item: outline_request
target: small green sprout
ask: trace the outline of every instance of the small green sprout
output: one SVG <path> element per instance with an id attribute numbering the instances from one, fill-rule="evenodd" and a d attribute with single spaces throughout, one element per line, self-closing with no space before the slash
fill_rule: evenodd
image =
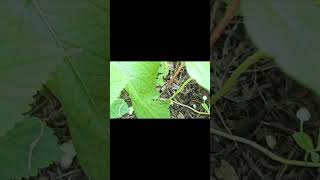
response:
<path id="1" fill-rule="evenodd" d="M 293 134 L 293 137 L 298 145 L 303 149 L 305 150 L 305 155 L 304 160 L 307 161 L 310 154 L 312 162 L 319 162 L 320 158 L 319 154 L 316 152 L 320 150 L 319 149 L 320 146 L 318 142 L 317 148 L 315 148 L 311 137 L 307 134 L 303 132 L 303 123 L 307 121 L 311 118 L 311 116 L 310 112 L 305 108 L 303 107 L 299 109 L 296 114 L 297 117 L 300 121 L 300 131 Z"/>
<path id="2" fill-rule="evenodd" d="M 207 113 L 210 113 L 210 108 L 206 103 L 205 101 L 207 100 L 207 96 L 203 96 L 203 99 L 204 101 L 201 105 L 205 110 Z"/>

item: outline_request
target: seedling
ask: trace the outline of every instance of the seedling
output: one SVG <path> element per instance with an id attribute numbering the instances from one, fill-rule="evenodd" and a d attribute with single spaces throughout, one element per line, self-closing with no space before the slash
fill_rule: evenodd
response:
<path id="1" fill-rule="evenodd" d="M 303 131 L 303 126 L 304 122 L 309 121 L 309 120 L 311 116 L 310 112 L 305 108 L 303 107 L 299 109 L 296 114 L 297 117 L 300 121 L 300 128 L 299 132 L 295 132 L 293 135 L 293 137 L 296 142 L 301 148 L 305 150 L 305 155 L 304 160 L 307 161 L 310 154 L 312 162 L 319 162 L 320 158 L 319 154 L 317 152 L 319 151 L 318 147 L 320 146 L 318 143 L 317 148 L 315 148 L 311 138 L 309 135 L 304 132 Z"/>
<path id="2" fill-rule="evenodd" d="M 206 112 L 210 113 L 210 105 L 209 107 L 207 103 L 206 105 L 207 96 L 203 96 L 203 100 L 204 100 L 202 104 L 201 105 L 205 110 Z"/>

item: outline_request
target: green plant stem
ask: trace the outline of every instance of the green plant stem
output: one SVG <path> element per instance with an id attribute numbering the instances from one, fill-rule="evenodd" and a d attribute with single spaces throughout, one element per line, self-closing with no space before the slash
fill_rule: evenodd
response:
<path id="1" fill-rule="evenodd" d="M 224 84 L 220 90 L 211 96 L 211 104 L 215 105 L 215 104 L 219 99 L 225 95 L 235 86 L 240 75 L 246 71 L 250 66 L 254 64 L 261 59 L 264 58 L 268 57 L 268 56 L 260 51 L 258 51 L 256 52 L 245 60 L 233 73 L 229 78 Z"/>
<path id="2" fill-rule="evenodd" d="M 195 112 L 199 114 L 210 115 L 210 113 L 204 112 L 202 112 L 198 111 L 187 105 L 182 104 L 172 100 L 169 101 L 179 105 L 186 107 Z"/>
<path id="3" fill-rule="evenodd" d="M 193 78 L 188 78 L 190 79 L 187 79 L 175 93 L 168 99 L 166 100 L 168 101 L 172 100 L 175 96 L 179 94 L 184 88 L 192 79 Z"/>
<path id="4" fill-rule="evenodd" d="M 246 144 L 258 150 L 267 156 L 271 159 L 279 162 L 284 164 L 297 166 L 310 167 L 320 167 L 320 163 L 310 162 L 302 161 L 290 160 L 276 155 L 272 152 L 260 145 L 253 141 L 237 136 L 225 133 L 214 128 L 210 128 L 210 134 L 215 134 L 231 140 Z"/>
<path id="5" fill-rule="evenodd" d="M 303 125 L 304 121 L 300 120 L 300 132 L 303 132 Z"/>

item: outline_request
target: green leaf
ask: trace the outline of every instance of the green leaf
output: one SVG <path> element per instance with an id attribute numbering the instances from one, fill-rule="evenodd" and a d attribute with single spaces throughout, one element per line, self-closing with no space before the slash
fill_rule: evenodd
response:
<path id="1" fill-rule="evenodd" d="M 198 62 L 194 61 L 196 62 L 186 62 L 186 66 L 188 73 L 189 74 L 191 78 L 195 79 L 199 85 L 200 85 L 209 91 L 210 91 L 210 62 Z"/>
<path id="2" fill-rule="evenodd" d="M 303 132 L 297 132 L 293 134 L 293 136 L 297 144 L 302 148 L 307 151 L 313 151 L 314 149 L 314 147 L 311 137 L 307 134 Z"/>
<path id="3" fill-rule="evenodd" d="M 313 0 L 280 0 L 262 0 L 258 1 L 254 0 L 245 0 L 241 2 L 242 8 L 242 12 L 244 16 L 244 21 L 249 35 L 257 46 L 263 51 L 274 57 L 276 61 L 282 69 L 294 78 L 315 90 L 320 95 L 320 85 L 318 77 L 320 73 L 319 69 L 320 61 L 320 26 L 319 22 L 320 16 L 320 8 L 315 6 Z"/>
<path id="4" fill-rule="evenodd" d="M 156 85 L 159 86 L 163 86 L 165 84 L 164 80 L 169 73 L 169 68 L 168 63 L 164 61 L 165 62 L 161 62 L 160 65 L 160 67 L 158 71 L 158 75 L 156 81 Z"/>
<path id="5" fill-rule="evenodd" d="M 134 109 L 135 109 L 135 113 L 138 118 L 170 118 L 169 103 L 159 100 L 160 96 L 160 93 L 156 91 L 156 81 L 158 70 L 159 70 L 160 62 L 117 62 L 117 66 L 120 71 L 127 76 L 132 78 L 124 89 L 129 93 Z"/>
<path id="6" fill-rule="evenodd" d="M 319 162 L 320 158 L 318 153 L 314 152 L 310 152 L 311 156 L 311 160 L 314 162 Z"/>
<path id="7" fill-rule="evenodd" d="M 129 113 L 129 108 L 126 102 L 122 99 L 118 99 L 111 105 L 110 109 L 111 113 L 110 117 L 113 118 L 118 118 L 124 115 L 125 114 Z"/>
<path id="8" fill-rule="evenodd" d="M 107 84 L 107 77 L 105 69 L 108 63 L 104 60 L 100 59 L 101 63 L 91 56 L 86 57 L 85 54 L 83 60 L 79 57 L 73 60 L 66 60 L 65 64 L 59 67 L 52 80 L 48 81 L 48 85 L 61 102 L 63 110 L 66 114 L 74 145 L 80 162 L 87 175 L 93 180 L 106 179 L 110 179 L 110 170 L 109 161 L 110 157 L 109 150 L 109 136 L 106 119 L 105 119 L 103 114 L 107 114 L 104 104 L 102 107 L 98 106 L 99 102 L 95 97 L 99 97 L 102 99 L 106 99 L 107 93 L 107 89 L 97 91 L 103 83 Z M 94 62 L 97 63 L 92 70 L 86 67 L 93 67 Z M 95 83 L 99 81 L 101 83 Z"/>
<path id="9" fill-rule="evenodd" d="M 65 63 L 58 67 L 57 71 L 48 82 L 48 86 L 58 98 L 66 115 L 77 157 L 83 169 L 91 180 L 106 180 L 110 179 L 109 123 L 106 118 L 109 97 L 108 88 L 108 75 L 107 70 L 109 67 L 109 44 L 107 43 L 109 38 L 109 18 L 108 14 L 109 2 L 105 0 L 87 1 L 72 0 L 66 1 L 47 1 L 40 1 L 49 21 L 61 37 L 63 46 L 70 52 L 78 52 L 68 55 L 65 59 Z"/>
<path id="10" fill-rule="evenodd" d="M 55 160 L 59 159 L 61 155 L 61 152 L 57 143 L 57 138 L 53 134 L 51 130 L 43 124 L 36 118 L 26 117 L 23 121 L 15 125 L 14 129 L 8 131 L 6 135 L 0 138 L 0 179 L 6 180 L 7 179 L 19 179 L 22 177 L 35 176 L 38 172 L 39 168 L 43 168 L 47 166 Z M 30 163 L 29 167 L 29 161 L 30 145 L 38 139 L 40 137 L 39 141 L 33 149 Z M 41 132 L 42 128 L 44 128 L 42 134 Z M 29 172 L 29 168 L 30 166 L 30 175 Z"/>
<path id="11" fill-rule="evenodd" d="M 61 48 L 58 47 L 55 40 L 53 40 L 47 25 L 42 20 L 37 9 L 26 1 L 1 0 L 0 5 L 0 15 L 1 19 L 0 24 L 0 40 L 1 44 L 0 53 L 1 57 L 0 64 L 0 91 L 1 89 L 0 97 L 1 101 L 0 102 L 0 114 L 1 116 L 0 137 L 4 135 L 9 129 L 13 128 L 15 123 L 20 122 L 24 119 L 21 114 L 28 111 L 31 108 L 27 105 L 32 101 L 32 96 L 35 94 L 37 89 L 41 88 L 41 83 L 44 83 L 48 77 L 50 72 L 53 71 L 58 63 L 62 63 L 64 54 Z"/>
<path id="12" fill-rule="evenodd" d="M 207 112 L 209 113 L 210 111 L 208 105 L 204 103 L 201 104 L 201 105 L 206 111 Z"/>
<path id="13" fill-rule="evenodd" d="M 130 77 L 125 75 L 124 73 L 120 72 L 118 67 L 117 66 L 116 62 L 111 62 L 110 65 L 110 107 L 116 101 L 120 94 L 120 93 L 128 83 L 130 79 L 133 79 Z"/>

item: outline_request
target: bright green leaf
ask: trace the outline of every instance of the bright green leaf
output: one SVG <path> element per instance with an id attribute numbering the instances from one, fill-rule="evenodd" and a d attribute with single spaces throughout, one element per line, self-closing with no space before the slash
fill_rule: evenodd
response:
<path id="1" fill-rule="evenodd" d="M 19 179 L 22 177 L 34 176 L 38 174 L 39 169 L 47 166 L 60 158 L 61 154 L 62 154 L 57 143 L 57 138 L 53 134 L 52 130 L 47 127 L 43 124 L 41 124 L 39 119 L 35 118 L 26 117 L 23 121 L 15 125 L 14 129 L 8 131 L 6 135 L 0 138 L 0 180 L 15 179 Z M 29 158 L 30 146 L 39 136 L 40 138 L 32 152 L 30 167 L 29 164 Z M 30 175 L 29 172 L 29 167 L 31 168 Z M 43 133 L 40 132 L 43 127 Z"/>
<path id="2" fill-rule="evenodd" d="M 307 151 L 313 151 L 314 149 L 314 147 L 311 137 L 307 134 L 303 132 L 297 132 L 293 134 L 293 136 L 297 144 L 302 148 Z"/>
<path id="3" fill-rule="evenodd" d="M 111 62 L 110 65 L 110 106 L 115 102 L 118 97 L 119 97 L 120 93 L 128 83 L 130 79 L 132 79 L 131 77 L 127 76 L 118 69 L 120 68 L 117 68 L 116 62 Z"/>
<path id="4" fill-rule="evenodd" d="M 244 21 L 249 35 L 257 46 L 263 51 L 271 55 L 284 71 L 302 83 L 310 87 L 320 94 L 320 89 L 319 76 L 320 72 L 319 68 L 320 64 L 320 25 L 319 21 L 320 17 L 320 8 L 315 6 L 313 0 L 258 0 L 243 0 L 241 3 L 242 12 L 244 16 Z"/>
<path id="5" fill-rule="evenodd" d="M 160 63 L 160 67 L 158 71 L 158 75 L 156 81 L 156 85 L 159 86 L 163 86 L 165 84 L 164 80 L 169 73 L 169 67 L 167 62 L 164 61 Z"/>
<path id="6" fill-rule="evenodd" d="M 195 62 L 186 62 L 186 66 L 188 73 L 189 74 L 191 78 L 195 79 L 199 85 L 200 85 L 209 91 L 210 89 L 210 62 L 200 62 L 193 61 Z"/>
<path id="7" fill-rule="evenodd" d="M 110 118 L 118 118 L 128 113 L 129 113 L 129 108 L 127 104 L 124 100 L 119 98 L 120 99 L 118 99 L 111 105 L 110 110 Z"/>
<path id="8" fill-rule="evenodd" d="M 160 93 L 156 91 L 156 80 L 160 64 L 160 62 L 117 62 L 118 68 L 121 72 L 127 76 L 132 78 L 124 89 L 128 92 L 135 110 L 135 113 L 138 118 L 170 118 L 169 103 L 159 100 L 160 96 Z"/>
<path id="9" fill-rule="evenodd" d="M 201 106 L 207 111 L 205 112 L 210 112 L 208 105 L 204 103 L 201 104 Z"/>

